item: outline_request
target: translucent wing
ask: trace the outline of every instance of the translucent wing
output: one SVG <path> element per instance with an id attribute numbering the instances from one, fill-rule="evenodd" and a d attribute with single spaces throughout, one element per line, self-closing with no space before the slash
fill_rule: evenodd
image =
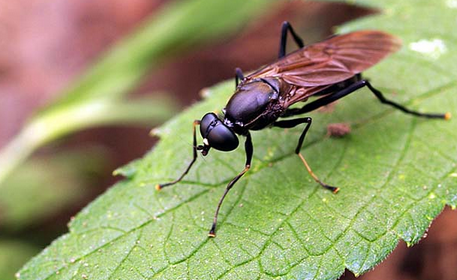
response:
<path id="1" fill-rule="evenodd" d="M 388 55 L 398 50 L 401 45 L 401 41 L 395 36 L 379 31 L 358 31 L 350 33 L 331 37 L 324 41 L 304 47 L 280 59 L 276 62 L 266 66 L 253 73 L 246 78 L 250 79 L 272 77 L 276 77 L 280 78 L 289 84 L 300 88 L 298 96 L 293 97 L 295 103 L 310 96 L 329 86 L 350 78 L 374 65 Z"/>

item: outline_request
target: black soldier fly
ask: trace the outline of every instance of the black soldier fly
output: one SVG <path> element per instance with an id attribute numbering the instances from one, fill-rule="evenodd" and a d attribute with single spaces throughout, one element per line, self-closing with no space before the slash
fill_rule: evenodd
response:
<path id="1" fill-rule="evenodd" d="M 266 127 L 290 128 L 302 124 L 306 124 L 299 138 L 295 151 L 314 180 L 324 188 L 336 193 L 339 189 L 322 182 L 313 172 L 300 151 L 304 140 L 312 122 L 311 117 L 302 117 L 278 121 L 279 118 L 291 117 L 307 113 L 333 102 L 363 87 L 367 87 L 382 103 L 387 104 L 408 114 L 428 118 L 450 119 L 450 113 L 442 114 L 423 113 L 412 110 L 386 98 L 366 80 L 362 78 L 361 73 L 400 48 L 401 42 L 397 37 L 380 31 L 357 31 L 346 34 L 333 36 L 321 42 L 306 46 L 288 22 L 284 22 L 282 26 L 278 60 L 245 77 L 240 69 L 236 68 L 236 89 L 223 111 L 223 118 L 218 117 L 215 113 L 206 113 L 201 120 L 195 120 L 193 124 L 193 159 L 179 178 L 174 181 L 156 185 L 157 190 L 180 182 L 195 162 L 199 151 L 206 156 L 211 148 L 226 152 L 234 150 L 240 145 L 237 134 L 246 137 L 245 144 L 246 161 L 244 169 L 229 182 L 217 206 L 209 236 L 215 237 L 218 214 L 224 198 L 236 182 L 250 169 L 253 150 L 250 130 L 260 130 Z M 300 49 L 286 55 L 286 40 L 289 32 Z M 311 97 L 320 97 L 300 108 L 288 108 L 293 104 L 307 101 Z M 204 145 L 197 145 L 196 128 L 199 124 Z"/>

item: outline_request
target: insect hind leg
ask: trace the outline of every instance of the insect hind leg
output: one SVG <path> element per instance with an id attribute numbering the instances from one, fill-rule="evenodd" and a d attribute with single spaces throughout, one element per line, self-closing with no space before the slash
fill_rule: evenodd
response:
<path id="1" fill-rule="evenodd" d="M 446 119 L 446 120 L 450 118 L 450 113 L 444 113 L 446 114 L 438 113 L 424 113 L 413 110 L 410 109 L 386 98 L 384 96 L 380 91 L 373 87 L 369 81 L 365 80 L 361 80 L 360 82 L 367 86 L 370 91 L 379 99 L 381 103 L 389 105 L 405 113 L 421 117 L 428 118 L 433 118 Z"/>
<path id="2" fill-rule="evenodd" d="M 332 93 L 330 93 L 314 101 L 307 104 L 301 108 L 297 108 L 287 109 L 280 117 L 288 117 L 302 114 L 310 112 L 329 104 L 339 99 L 344 97 L 361 88 L 366 85 L 363 83 L 364 79 L 359 81 L 355 82 L 342 89 Z"/>
<path id="3" fill-rule="evenodd" d="M 450 113 L 441 114 L 439 113 L 424 113 L 413 110 L 410 109 L 386 98 L 384 96 L 380 91 L 373 87 L 369 81 L 364 79 L 361 79 L 360 76 L 356 76 L 357 80 L 346 87 L 340 90 L 320 98 L 319 99 L 307 104 L 301 108 L 294 108 L 286 110 L 281 117 L 287 117 L 307 113 L 329 104 L 352 93 L 357 90 L 361 88 L 366 86 L 383 104 L 389 105 L 405 113 L 421 117 L 430 118 L 450 119 Z"/>

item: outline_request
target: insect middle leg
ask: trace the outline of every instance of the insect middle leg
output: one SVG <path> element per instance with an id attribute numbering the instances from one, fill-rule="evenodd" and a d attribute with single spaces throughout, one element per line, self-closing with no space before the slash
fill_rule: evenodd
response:
<path id="1" fill-rule="evenodd" d="M 212 226 L 208 234 L 209 237 L 214 237 L 216 236 L 215 231 L 216 233 L 217 220 L 220 208 L 227 194 L 236 182 L 250 169 L 253 152 L 253 148 L 251 136 L 249 132 L 246 136 L 247 137 L 245 143 L 246 160 L 245 167 L 238 175 L 234 177 L 226 187 L 226 188 L 217 206 L 213 221 Z"/>
<path id="2" fill-rule="evenodd" d="M 428 118 L 433 118 L 448 119 L 451 117 L 450 113 L 424 113 L 412 110 L 402 105 L 388 99 L 384 97 L 382 93 L 371 85 L 369 81 L 361 79 L 334 93 L 329 94 L 319 99 L 307 104 L 301 108 L 294 108 L 286 110 L 282 116 L 285 117 L 297 115 L 307 113 L 329 104 L 361 88 L 366 86 L 382 103 L 389 105 L 405 113 L 421 117 Z"/>
<path id="3" fill-rule="evenodd" d="M 306 118 L 301 118 L 289 120 L 279 121 L 275 122 L 273 125 L 277 127 L 286 128 L 291 128 L 303 123 L 307 123 L 305 128 L 300 136 L 295 152 L 300 158 L 305 166 L 308 172 L 316 182 L 320 184 L 323 187 L 333 192 L 334 193 L 338 192 L 339 188 L 325 184 L 315 175 L 309 165 L 300 151 L 307 132 L 308 132 L 312 122 L 312 118 L 308 117 L 304 117 Z"/>
<path id="4" fill-rule="evenodd" d="M 281 58 L 285 56 L 287 39 L 287 35 L 288 31 L 291 33 L 295 41 L 299 48 L 303 48 L 304 46 L 303 40 L 297 35 L 291 25 L 288 21 L 284 21 L 282 25 L 281 32 L 280 46 L 278 56 L 278 58 Z"/>

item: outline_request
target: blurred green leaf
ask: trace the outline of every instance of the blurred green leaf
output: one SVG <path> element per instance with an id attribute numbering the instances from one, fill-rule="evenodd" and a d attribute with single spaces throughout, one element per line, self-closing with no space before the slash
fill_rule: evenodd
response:
<path id="1" fill-rule="evenodd" d="M 39 252 L 40 249 L 38 247 L 24 243 L 14 240 L 10 240 L 0 239 L 0 280 L 11 280 L 16 279 L 15 274 L 20 267 L 29 259 L 34 255 Z"/>
<path id="2" fill-rule="evenodd" d="M 364 89 L 338 102 L 331 114 L 319 111 L 310 114 L 314 120 L 303 151 L 314 170 L 325 181 L 342 189 L 337 195 L 324 190 L 313 181 L 293 152 L 302 128 L 286 130 L 268 129 L 252 133 L 255 149 L 253 167 L 229 194 L 221 209 L 217 239 L 208 239 L 207 234 L 216 205 L 227 182 L 244 167 L 244 150 L 229 153 L 211 152 L 209 156 L 199 160 L 183 182 L 160 192 L 156 192 L 153 185 L 175 179 L 191 159 L 191 122 L 206 112 L 220 109 L 233 91 L 233 81 L 210 88 L 207 99 L 191 108 L 157 130 L 162 140 L 151 153 L 116 172 L 127 177 L 82 211 L 70 225 L 70 232 L 57 240 L 20 271 L 20 279 L 55 279 L 77 277 L 99 279 L 336 279 L 347 269 L 358 275 L 370 269 L 385 258 L 402 238 L 410 245 L 418 242 L 431 222 L 446 204 L 457 207 L 457 172 L 455 164 L 457 149 L 455 140 L 456 121 L 417 119 L 382 104 Z M 362 19 L 345 26 L 344 31 L 356 29 L 381 29 L 396 34 L 404 40 L 404 48 L 366 73 L 368 78 L 389 97 L 417 110 L 434 112 L 457 111 L 457 83 L 453 74 L 457 53 L 453 32 L 457 10 L 449 6 L 449 1 L 409 1 L 378 1 L 382 15 Z M 326 125 L 338 122 L 351 123 L 352 131 L 344 139 L 326 138 Z"/>
<path id="3" fill-rule="evenodd" d="M 16 232 L 27 226 L 39 225 L 45 219 L 58 215 L 59 211 L 64 210 L 80 201 L 91 191 L 88 187 L 96 175 L 104 171 L 108 158 L 105 150 L 97 147 L 86 147 L 83 149 L 67 150 L 63 153 L 47 156 L 36 157 L 28 161 L 10 175 L 0 186 L 2 193 L 0 197 L 0 227 L 5 231 Z"/>
<path id="4" fill-rule="evenodd" d="M 162 121 L 171 116 L 177 106 L 170 99 L 148 98 L 143 98 L 135 101 L 117 100 L 101 100 L 97 99 L 89 100 L 65 106 L 50 107 L 49 110 L 31 120 L 20 132 L 17 136 L 0 151 L 0 189 L 3 182 L 11 171 L 19 165 L 39 147 L 70 133 L 91 127 L 110 124 L 151 124 L 155 122 Z"/>

